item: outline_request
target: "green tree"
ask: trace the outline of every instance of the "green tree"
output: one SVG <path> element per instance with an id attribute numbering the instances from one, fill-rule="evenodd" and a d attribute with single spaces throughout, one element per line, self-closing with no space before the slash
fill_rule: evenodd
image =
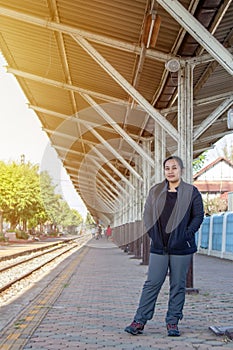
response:
<path id="1" fill-rule="evenodd" d="M 30 163 L 22 164 L 18 164 L 15 162 L 8 163 L 0 162 L 0 208 L 3 212 L 4 218 L 11 223 L 11 228 L 14 229 L 21 219 L 24 223 L 25 222 L 40 212 L 42 208 L 38 170 L 38 166 Z"/>
<path id="2" fill-rule="evenodd" d="M 40 176 L 41 184 L 41 193 L 48 220 L 54 226 L 60 225 L 64 227 L 73 226 L 78 226 L 82 222 L 82 218 L 80 214 L 75 210 L 70 208 L 66 201 L 63 200 L 61 195 L 56 194 L 56 188 L 57 186 L 53 184 L 52 178 L 50 176 L 47 172 L 42 172 Z"/>
<path id="3" fill-rule="evenodd" d="M 85 224 L 87 225 L 91 225 L 95 223 L 95 221 L 91 215 L 90 212 L 87 212 L 87 214 Z"/>
<path id="4" fill-rule="evenodd" d="M 81 225 L 83 221 L 82 217 L 75 209 L 71 209 L 65 201 L 60 201 L 60 214 L 58 219 L 59 221 L 59 225 L 60 225 L 64 228 L 62 229 L 66 229 L 70 232 L 76 233 L 76 228 Z"/>
<path id="5" fill-rule="evenodd" d="M 201 170 L 201 169 L 203 166 L 206 159 L 206 157 L 207 153 L 205 152 L 203 152 L 198 158 L 194 160 L 192 166 L 193 164 L 193 172 L 194 174 Z"/>
<path id="6" fill-rule="evenodd" d="M 58 223 L 59 225 L 60 206 L 60 202 L 58 202 L 62 199 L 61 195 L 57 194 L 56 194 L 55 190 L 57 186 L 53 184 L 52 177 L 48 174 L 49 173 L 45 171 L 40 174 L 40 185 L 42 202 L 45 209 L 46 214 L 47 218 L 51 225 L 55 226 L 56 227 Z"/>
<path id="7" fill-rule="evenodd" d="M 78 226 L 83 222 L 83 219 L 81 215 L 77 210 L 73 209 L 72 208 L 70 212 L 71 216 L 71 221 L 69 225 L 73 225 Z"/>
<path id="8" fill-rule="evenodd" d="M 51 177 L 46 171 L 39 174 L 37 165 L 12 162 L 7 164 L 0 161 L 0 212 L 4 219 L 10 222 L 12 229 L 15 229 L 18 223 L 24 222 L 24 228 L 26 231 L 26 222 L 29 229 L 39 224 L 42 226 L 47 220 L 55 229 L 59 223 L 63 226 L 76 225 L 78 226 L 82 221 L 82 217 L 77 211 L 70 209 L 67 203 L 62 199 L 61 195 L 56 193 L 56 185 L 54 185 Z"/>

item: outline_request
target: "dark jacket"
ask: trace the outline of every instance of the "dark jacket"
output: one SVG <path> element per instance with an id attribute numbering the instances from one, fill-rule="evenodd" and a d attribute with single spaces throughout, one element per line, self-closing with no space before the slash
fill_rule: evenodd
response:
<path id="1" fill-rule="evenodd" d="M 146 231 L 149 235 L 151 239 L 151 253 L 163 254 L 165 253 L 177 255 L 184 255 L 191 254 L 197 251 L 197 247 L 195 241 L 195 234 L 198 230 L 204 218 L 203 201 L 200 193 L 196 187 L 181 180 L 179 187 L 177 189 L 177 200 L 172 213 L 168 213 L 168 218 L 170 214 L 167 226 L 167 231 L 171 233 L 168 242 L 168 246 L 165 248 L 163 244 L 162 234 L 159 229 L 159 218 L 162 212 L 165 203 L 168 183 L 166 180 L 153 186 L 150 190 L 145 205 L 143 218 Z"/>

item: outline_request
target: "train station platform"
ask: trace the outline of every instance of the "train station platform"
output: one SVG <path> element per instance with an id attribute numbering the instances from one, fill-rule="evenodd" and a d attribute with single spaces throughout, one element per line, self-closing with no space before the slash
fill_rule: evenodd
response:
<path id="1" fill-rule="evenodd" d="M 167 307 L 168 293 L 168 277 L 158 298 L 157 307 L 153 320 L 148 322 L 142 335 L 134 336 L 124 332 L 124 328 L 132 321 L 138 302 L 143 284 L 146 278 L 147 266 L 141 264 L 141 261 L 126 253 L 111 242 L 103 238 L 98 240 L 93 239 L 86 245 L 67 259 L 26 293 L 12 303 L 1 308 L 1 319 L 0 346 L 1 350 L 12 349 L 54 350 L 75 349 L 89 350 L 106 349 L 110 350 L 117 349 L 125 350 L 174 349 L 180 350 L 187 349 L 207 350 L 212 349 L 233 349 L 233 341 L 225 335 L 217 335 L 209 329 L 210 326 L 223 327 L 233 327 L 233 291 L 232 278 L 233 262 L 207 256 L 195 255 L 194 260 L 194 287 L 198 289 L 199 294 L 187 294 L 183 320 L 179 324 L 181 336 L 176 338 L 168 337 L 164 321 Z"/>

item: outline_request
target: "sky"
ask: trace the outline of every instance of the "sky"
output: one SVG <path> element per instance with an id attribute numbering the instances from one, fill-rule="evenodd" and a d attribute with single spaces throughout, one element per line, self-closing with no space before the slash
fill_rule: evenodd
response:
<path id="1" fill-rule="evenodd" d="M 0 159 L 6 162 L 13 161 L 19 162 L 23 154 L 25 158 L 25 162 L 30 162 L 33 164 L 39 164 L 41 169 L 45 170 L 46 165 L 48 171 L 53 178 L 54 182 L 58 185 L 58 190 L 71 208 L 76 209 L 85 219 L 87 211 L 85 206 L 73 186 L 55 151 L 50 145 L 49 139 L 44 131 L 38 117 L 33 110 L 29 109 L 27 104 L 28 102 L 17 81 L 13 75 L 5 72 L 6 63 L 0 52 Z M 49 162 L 47 161 L 49 153 Z"/>

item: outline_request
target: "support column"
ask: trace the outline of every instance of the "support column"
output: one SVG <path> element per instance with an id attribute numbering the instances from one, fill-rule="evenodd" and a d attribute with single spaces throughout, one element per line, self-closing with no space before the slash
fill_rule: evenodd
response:
<path id="1" fill-rule="evenodd" d="M 143 185 L 143 210 L 144 208 L 145 202 L 150 188 L 151 186 L 151 168 L 149 164 L 143 159 L 142 158 Z M 147 233 L 145 233 L 142 238 L 143 240 L 142 265 L 148 265 L 149 261 L 149 257 L 150 241 L 149 237 Z M 151 150 L 151 140 L 149 140 L 143 142 L 143 146 L 144 150 L 150 154 Z"/>
<path id="2" fill-rule="evenodd" d="M 193 183 L 192 161 L 193 163 L 193 66 L 187 64 L 181 68 L 178 74 L 178 130 L 180 137 L 178 144 L 178 154 L 184 162 L 185 169 L 184 178 L 188 183 Z"/>
<path id="3" fill-rule="evenodd" d="M 193 66 L 187 64 L 183 67 L 182 67 L 178 73 L 178 130 L 180 137 L 178 144 L 178 154 L 184 162 L 185 170 L 183 176 L 185 181 L 189 183 L 193 183 L 193 171 L 192 167 L 193 157 Z M 198 293 L 198 290 L 193 288 L 193 261 L 192 259 L 189 270 L 187 275 L 186 288 L 187 293 Z"/>
<path id="4" fill-rule="evenodd" d="M 135 191 L 135 201 L 134 205 L 135 215 L 134 220 L 141 220 L 142 218 L 142 211 L 141 194 L 142 182 L 137 179 L 135 179 L 135 185 L 134 183 Z M 142 157 L 138 156 L 135 156 L 135 165 L 137 172 L 141 174 L 142 177 L 141 166 Z"/>
<path id="5" fill-rule="evenodd" d="M 143 175 L 142 173 L 143 179 L 143 206 L 144 208 L 145 201 L 148 194 L 149 190 L 151 186 L 151 167 L 148 162 L 144 159 L 142 159 L 142 169 Z M 149 155 L 151 152 L 151 140 L 147 140 L 149 141 L 143 141 L 142 147 Z"/>
<path id="6" fill-rule="evenodd" d="M 155 121 L 154 140 L 154 150 L 155 168 L 154 166 L 155 171 L 154 175 L 155 183 L 161 182 L 163 178 L 164 174 L 162 165 L 164 160 L 166 156 L 166 134 L 164 129 L 156 122 Z"/>
<path id="7" fill-rule="evenodd" d="M 121 185 L 124 191 L 123 193 L 122 191 L 122 196 L 123 196 L 120 208 L 119 209 L 119 213 L 115 213 L 115 217 L 117 214 L 117 225 L 121 226 L 122 225 L 126 222 L 126 209 L 125 207 L 128 196 L 126 196 L 125 192 L 128 193 L 127 190 L 128 189 L 127 186 L 128 186 L 127 183 L 123 182 L 122 181 Z"/>

